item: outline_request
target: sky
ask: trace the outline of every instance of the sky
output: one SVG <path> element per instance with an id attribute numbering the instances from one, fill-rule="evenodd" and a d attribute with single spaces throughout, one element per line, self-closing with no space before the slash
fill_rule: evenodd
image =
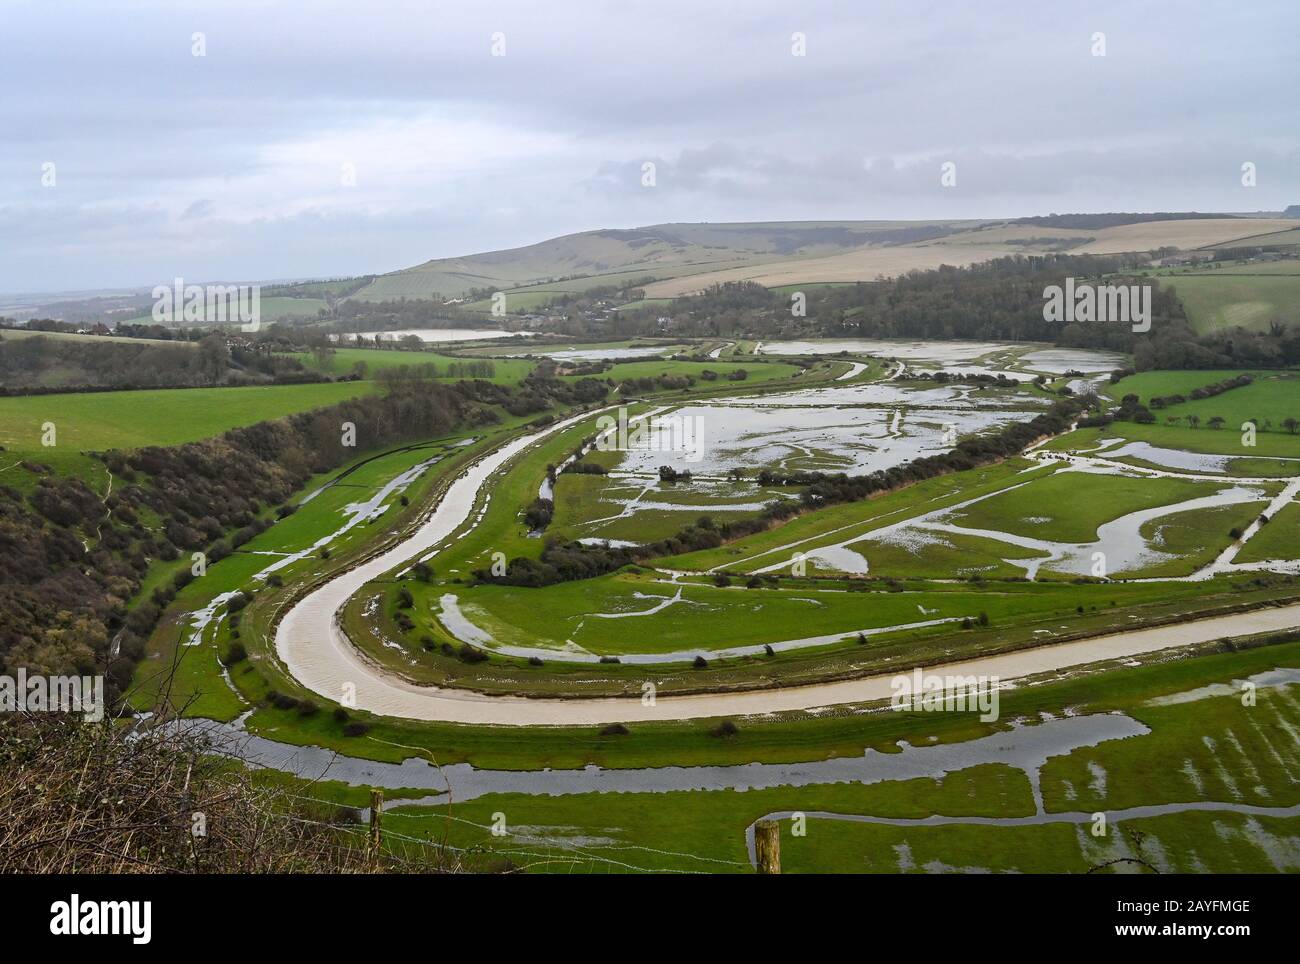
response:
<path id="1" fill-rule="evenodd" d="M 443 257 L 517 246 L 576 231 L 671 222 L 1005 217 L 1084 211 L 1260 211 L 1300 204 L 1300 2 L 1143 2 L 862 0 L 858 2 L 485 0 L 332 2 L 0 0 L 0 292 L 70 291 L 188 281 L 250 281 L 379 273 Z"/>

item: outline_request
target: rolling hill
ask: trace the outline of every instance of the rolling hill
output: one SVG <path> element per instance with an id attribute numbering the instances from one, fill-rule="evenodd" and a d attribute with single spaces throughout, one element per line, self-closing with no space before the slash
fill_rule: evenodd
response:
<path id="1" fill-rule="evenodd" d="M 461 297 L 470 291 L 488 289 L 522 293 L 584 290 L 604 285 L 644 282 L 647 298 L 672 298 L 696 292 L 716 283 L 745 279 L 769 286 L 803 283 L 867 281 L 943 264 L 964 265 L 1011 254 L 1062 251 L 1099 254 L 1174 248 L 1185 250 L 1229 245 L 1249 239 L 1249 244 L 1296 243 L 1295 220 L 1271 217 L 1176 215 L 1095 215 L 1077 224 L 1067 218 L 1008 221 L 868 221 L 664 224 L 624 230 L 602 229 L 563 236 L 524 247 L 437 260 L 378 276 L 351 297 L 374 301 L 399 298 Z M 543 303 L 545 298 L 532 298 L 527 304 Z"/>

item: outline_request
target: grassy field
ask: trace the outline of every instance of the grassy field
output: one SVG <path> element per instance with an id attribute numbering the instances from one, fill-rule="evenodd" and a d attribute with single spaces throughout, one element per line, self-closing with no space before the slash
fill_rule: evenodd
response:
<path id="1" fill-rule="evenodd" d="M 1154 411 L 1161 424 L 1171 417 L 1185 422 L 1188 415 L 1198 415 L 1202 428 L 1215 415 L 1225 418 L 1227 428 L 1239 431 L 1242 423 L 1248 419 L 1258 419 L 1261 428 L 1268 419 L 1276 430 L 1284 431 L 1282 424 L 1287 417 L 1300 418 L 1300 372 L 1284 371 L 1249 371 L 1198 370 L 1147 372 L 1128 377 L 1108 388 L 1109 395 L 1117 399 L 1127 394 L 1137 394 L 1144 404 L 1153 397 L 1180 394 L 1189 397 L 1194 389 L 1211 385 L 1241 374 L 1250 374 L 1254 379 L 1253 384 L 1231 389 L 1213 397 L 1185 402 Z"/>
<path id="2" fill-rule="evenodd" d="M 1300 504 L 1292 502 L 1282 508 L 1254 537 L 1249 540 L 1236 558 L 1237 562 L 1246 563 L 1295 558 L 1300 550 Z"/>
<path id="3" fill-rule="evenodd" d="M 1241 428 L 1216 430 L 1205 427 L 1194 429 L 1181 425 L 1150 424 L 1145 425 L 1129 422 L 1116 422 L 1101 428 L 1081 429 L 1048 443 L 1045 449 L 1052 451 L 1087 453 L 1103 440 L 1112 439 L 1143 441 L 1155 446 L 1207 454 L 1219 454 L 1236 457 L 1229 467 L 1235 474 L 1252 475 L 1295 474 L 1294 464 L 1273 462 L 1271 472 L 1265 463 L 1272 458 L 1300 458 L 1300 435 L 1291 434 L 1275 423 L 1271 429 L 1257 433 L 1254 447 L 1244 446 Z"/>
<path id="4" fill-rule="evenodd" d="M 46 337 L 56 341 L 87 342 L 106 342 L 116 344 L 144 343 L 158 345 L 193 345 L 197 343 L 179 339 L 175 340 L 146 338 L 132 338 L 124 336 L 79 334 L 75 333 L 49 332 L 19 328 L 15 329 L 3 328 L 0 332 L 0 341 L 21 339 L 35 337 Z"/>
<path id="5" fill-rule="evenodd" d="M 1108 475 L 1086 476 L 1086 497 L 1081 497 L 1081 477 L 1075 473 L 1059 472 L 980 502 L 954 516 L 953 522 L 964 527 L 997 530 L 1032 538 L 1075 543 L 1087 543 L 1095 540 L 1100 525 L 1131 512 L 1214 494 L 1223 488 L 1217 484 L 1165 478 L 1137 478 Z"/>
<path id="6" fill-rule="evenodd" d="M 103 479 L 104 468 L 83 453 L 153 445 L 174 445 L 217 435 L 228 429 L 336 403 L 375 391 L 374 382 L 341 382 L 335 383 L 227 388 L 174 389 L 64 394 L 0 398 L 0 476 L 0 480 L 22 489 L 35 479 L 17 463 L 29 459 L 65 474 L 83 474 L 89 479 Z M 54 423 L 56 444 L 50 448 L 42 445 L 43 424 Z"/>
<path id="7" fill-rule="evenodd" d="M 1003 720 L 1037 720 L 1039 713 L 1123 711 L 1149 728 L 1150 733 L 1052 756 L 1039 771 L 1046 814 L 1079 813 L 1085 823 L 1021 827 L 868 825 L 816 818 L 817 811 L 910 821 L 932 817 L 1023 817 L 1035 812 L 1028 771 L 1002 762 L 983 763 L 921 779 L 751 789 L 658 793 L 589 793 L 552 796 L 493 794 L 443 807 L 404 807 L 385 814 L 385 825 L 405 835 L 473 847 L 507 865 L 535 872 L 629 872 L 641 870 L 748 872 L 743 830 L 757 818 L 778 811 L 808 812 L 807 835 L 795 837 L 789 820 L 783 821 L 782 859 L 785 872 L 931 872 L 959 870 L 1081 873 L 1106 860 L 1139 855 L 1163 871 L 1238 872 L 1295 869 L 1294 839 L 1300 819 L 1195 812 L 1126 820 L 1112 815 L 1119 807 L 1209 800 L 1283 807 L 1300 799 L 1292 774 L 1300 764 L 1300 744 L 1288 736 L 1300 723 L 1296 689 L 1260 689 L 1257 707 L 1246 708 L 1234 694 L 1168 706 L 1150 705 L 1153 698 L 1238 679 L 1278 666 L 1300 666 L 1300 644 L 1287 645 L 1165 662 L 1011 691 L 1002 697 Z M 735 737 L 711 740 L 702 729 L 680 734 L 680 758 L 695 764 L 796 759 L 790 753 L 859 755 L 868 745 L 895 753 L 894 738 L 919 746 L 950 743 L 980 735 L 967 714 L 883 714 L 787 723 L 743 720 Z M 670 740 L 672 730 L 636 726 L 627 737 L 569 736 L 576 744 L 567 752 L 539 752 L 536 756 L 559 768 L 583 759 L 644 760 L 646 740 Z M 364 791 L 332 787 L 326 793 L 341 802 L 364 805 Z M 1089 833 L 1092 811 L 1112 813 L 1105 837 Z M 494 813 L 504 814 L 508 836 L 495 839 L 488 830 Z M 1145 834 L 1139 851 L 1129 830 Z M 537 734 L 533 739 L 555 742 L 557 734 Z"/>
<path id="8" fill-rule="evenodd" d="M 1292 262 L 1292 273 L 1265 273 L 1249 274 L 1224 271 L 1202 274 L 1185 274 L 1164 279 L 1165 283 L 1173 287 L 1187 313 L 1188 319 L 1196 330 L 1204 332 L 1236 326 L 1254 330 L 1267 330 L 1269 322 L 1293 320 L 1300 311 L 1300 267 Z"/>
<path id="9" fill-rule="evenodd" d="M 667 568 L 696 571 L 722 568 L 730 572 L 748 572 L 777 563 L 788 563 L 796 551 L 808 553 L 817 548 L 862 536 L 873 529 L 980 495 L 997 491 L 1037 475 L 1020 473 L 1031 465 L 1026 460 L 1015 459 L 965 473 L 942 476 L 861 502 L 846 503 L 798 516 L 784 524 L 717 548 L 684 554 L 657 561 Z"/>
<path id="10" fill-rule="evenodd" d="M 384 369 L 432 364 L 438 368 L 440 378 L 456 381 L 463 377 L 446 375 L 449 365 L 467 363 L 465 359 L 430 351 L 416 351 L 358 348 L 338 348 L 323 367 L 313 353 L 293 353 L 289 355 L 313 370 L 323 370 L 332 374 L 347 374 L 358 363 L 364 364 L 370 377 Z M 496 358 L 491 360 L 496 373 L 487 380 L 501 384 L 516 384 L 529 374 L 535 366 L 533 362 L 521 359 Z"/>

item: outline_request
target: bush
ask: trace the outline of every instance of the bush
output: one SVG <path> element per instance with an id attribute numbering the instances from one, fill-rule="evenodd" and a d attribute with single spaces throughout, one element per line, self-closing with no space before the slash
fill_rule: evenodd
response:
<path id="1" fill-rule="evenodd" d="M 620 723 L 615 723 L 603 727 L 600 731 L 600 736 L 619 736 L 628 735 L 630 732 L 626 726 Z"/>
<path id="2" fill-rule="evenodd" d="M 701 655 L 697 655 L 693 661 L 693 667 L 696 669 L 704 669 L 708 667 L 708 661 Z"/>
<path id="3" fill-rule="evenodd" d="M 489 657 L 486 653 L 466 643 L 462 643 L 457 653 L 457 658 L 464 663 L 472 665 L 486 661 Z"/>
<path id="4" fill-rule="evenodd" d="M 350 718 L 350 717 L 346 709 L 342 707 L 336 707 L 332 713 L 333 717 L 336 722 L 347 722 Z"/>
<path id="5" fill-rule="evenodd" d="M 716 587 L 726 587 L 731 585 L 731 579 L 726 574 L 720 573 L 714 574 L 713 581 Z"/>
<path id="6" fill-rule="evenodd" d="M 228 667 L 236 664 L 244 660 L 247 655 L 244 645 L 240 642 L 236 641 L 231 644 L 223 661 L 223 665 Z"/>
<path id="7" fill-rule="evenodd" d="M 709 731 L 710 735 L 717 738 L 728 738 L 733 737 L 738 734 L 739 729 L 735 723 L 729 719 L 722 721 Z"/>
<path id="8" fill-rule="evenodd" d="M 343 735 L 347 737 L 357 737 L 365 735 L 371 727 L 367 724 L 359 721 L 351 721 L 343 728 Z"/>

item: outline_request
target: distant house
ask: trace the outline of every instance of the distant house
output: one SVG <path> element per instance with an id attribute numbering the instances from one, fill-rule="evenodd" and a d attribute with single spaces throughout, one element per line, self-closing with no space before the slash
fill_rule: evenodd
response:
<path id="1" fill-rule="evenodd" d="M 1159 266 L 1164 267 L 1168 267 L 1185 266 L 1198 264 L 1210 260 L 1207 255 L 1191 253 L 1182 253 L 1160 259 Z"/>

